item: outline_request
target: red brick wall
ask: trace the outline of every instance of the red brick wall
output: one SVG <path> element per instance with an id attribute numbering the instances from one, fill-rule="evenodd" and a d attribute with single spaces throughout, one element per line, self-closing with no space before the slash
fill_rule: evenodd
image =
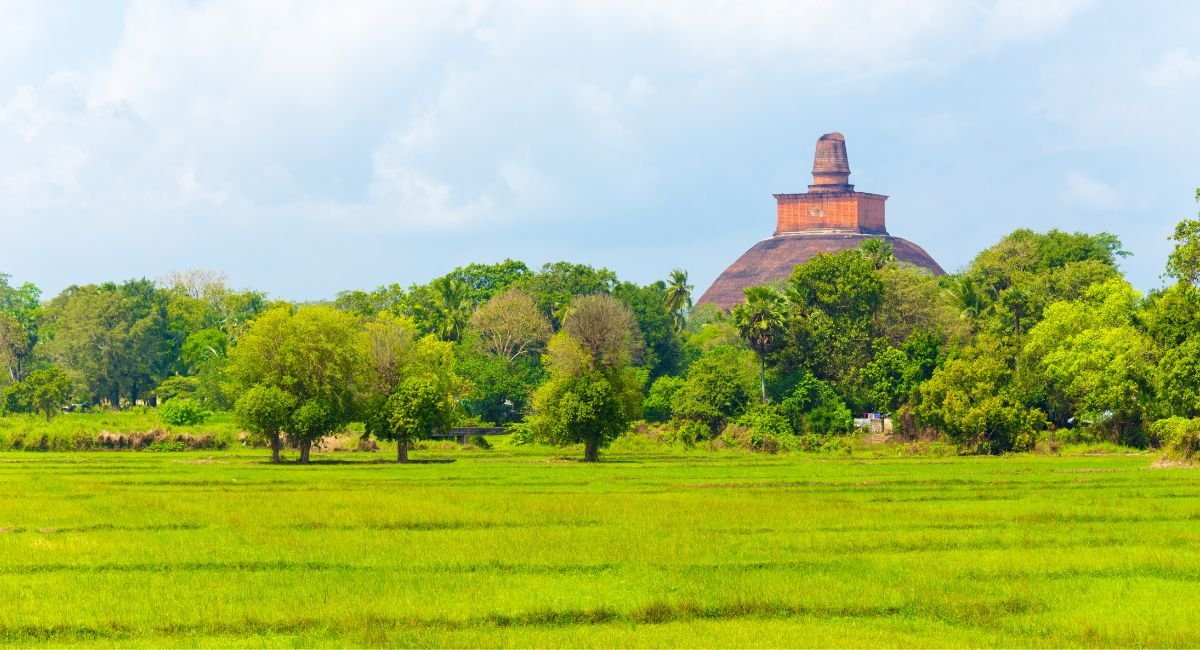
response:
<path id="1" fill-rule="evenodd" d="M 832 229 L 877 232 L 884 232 L 884 202 L 887 197 L 857 193 L 843 193 L 833 194 L 810 193 L 791 195 L 777 195 L 777 233 Z"/>

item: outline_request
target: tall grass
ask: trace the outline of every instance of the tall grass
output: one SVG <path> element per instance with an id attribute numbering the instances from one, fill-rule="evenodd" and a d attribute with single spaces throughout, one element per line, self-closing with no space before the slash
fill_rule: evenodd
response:
<path id="1" fill-rule="evenodd" d="M 174 436 L 211 437 L 211 446 L 221 448 L 239 444 L 238 435 L 240 431 L 230 413 L 217 413 L 200 425 L 175 426 L 164 424 L 152 408 L 108 413 L 71 413 L 59 415 L 49 421 L 38 415 L 9 415 L 0 417 L 0 450 L 74 451 L 106 448 L 99 436 L 106 433 L 128 436 L 132 435 L 170 437 Z"/>

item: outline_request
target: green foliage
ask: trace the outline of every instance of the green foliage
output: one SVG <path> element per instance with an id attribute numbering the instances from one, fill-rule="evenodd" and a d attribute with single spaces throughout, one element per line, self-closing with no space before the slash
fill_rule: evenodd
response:
<path id="1" fill-rule="evenodd" d="M 758 401 L 759 386 L 757 360 L 753 352 L 728 346 L 718 346 L 707 352 L 690 365 L 684 385 L 675 391 L 670 403 L 672 416 L 677 420 L 698 422 L 707 426 L 711 435 L 723 429 L 726 423 L 742 414 L 753 403 Z"/>
<path id="2" fill-rule="evenodd" d="M 688 274 L 684 269 L 672 269 L 665 288 L 664 306 L 671 315 L 675 323 L 675 331 L 682 331 L 687 323 L 687 316 L 693 307 L 692 292 L 694 287 L 688 283 Z"/>
<path id="3" fill-rule="evenodd" d="M 784 369 L 807 369 L 819 378 L 840 386 L 851 383 L 856 369 L 869 358 L 872 318 L 883 302 L 884 288 L 873 263 L 856 249 L 832 254 L 819 254 L 793 271 L 786 291 L 787 319 L 783 343 L 777 357 Z"/>
<path id="4" fill-rule="evenodd" d="M 651 379 L 680 372 L 684 358 L 683 343 L 679 333 L 678 312 L 671 312 L 671 300 L 665 284 L 660 281 L 643 287 L 627 282 L 621 283 L 614 288 L 612 295 L 627 305 L 632 313 L 643 343 L 641 357 L 637 365 L 646 369 Z"/>
<path id="5" fill-rule="evenodd" d="M 542 439 L 558 444 L 584 443 L 586 461 L 597 461 L 600 448 L 608 444 L 626 430 L 631 422 L 640 417 L 644 376 L 629 366 L 637 346 L 636 325 L 628 309 L 608 296 L 594 296 L 579 301 L 567 317 L 564 330 L 551 339 L 545 359 L 550 379 L 538 389 L 534 396 L 536 415 L 533 422 Z"/>
<path id="6" fill-rule="evenodd" d="M 273 385 L 258 384 L 245 391 L 236 402 L 234 411 L 239 424 L 258 437 L 271 443 L 274 461 L 279 462 L 280 433 L 291 427 L 292 418 L 297 402 L 296 397 Z"/>
<path id="7" fill-rule="evenodd" d="M 1181 344 L 1164 348 L 1158 367 L 1158 393 L 1166 412 L 1188 417 L 1200 417 L 1200 335 L 1189 338 Z"/>
<path id="8" fill-rule="evenodd" d="M 182 426 L 203 424 L 213 413 L 206 409 L 198 402 L 192 399 L 184 397 L 177 397 L 166 402 L 158 408 L 159 417 L 165 424 Z"/>
<path id="9" fill-rule="evenodd" d="M 410 376 L 401 383 L 387 401 L 386 407 L 390 434 L 382 437 L 406 443 L 410 443 L 433 432 L 448 430 L 453 424 L 456 411 L 456 406 L 451 396 L 442 391 L 437 381 L 429 376 Z"/>
<path id="10" fill-rule="evenodd" d="M 732 314 L 734 323 L 751 350 L 758 354 L 760 369 L 760 394 L 763 404 L 767 401 L 765 373 L 766 355 L 774 350 L 780 344 L 784 326 L 784 301 L 782 296 L 769 287 L 761 286 L 745 288 L 745 302 L 736 306 Z"/>
<path id="11" fill-rule="evenodd" d="M 794 384 L 791 393 L 780 403 L 780 412 L 788 418 L 794 431 L 800 434 L 815 434 L 824 435 L 845 433 L 851 431 L 853 424 L 853 414 L 830 384 L 817 378 L 810 373 L 804 371 Z"/>
<path id="12" fill-rule="evenodd" d="M 684 386 L 685 382 L 682 378 L 673 376 L 663 376 L 653 381 L 643 403 L 643 415 L 648 422 L 664 422 L 672 418 L 671 404 L 675 394 Z"/>
<path id="13" fill-rule="evenodd" d="M 773 440 L 777 444 L 781 441 L 790 439 L 795 433 L 792 423 L 785 413 L 783 409 L 775 405 L 759 404 L 753 406 L 736 420 L 736 424 L 749 430 L 752 442 L 756 448 L 761 448 L 766 440 Z"/>
<path id="14" fill-rule="evenodd" d="M 289 438 L 300 445 L 301 462 L 308 462 L 311 445 L 348 424 L 356 414 L 359 398 L 367 386 L 369 365 L 365 335 L 353 316 L 326 306 L 307 306 L 294 311 L 288 307 L 276 307 L 261 315 L 241 337 L 229 354 L 229 372 L 245 388 L 261 385 L 276 387 L 289 395 L 297 402 L 288 431 Z"/>
<path id="15" fill-rule="evenodd" d="M 120 406 L 122 396 L 131 404 L 147 396 L 172 367 L 181 340 L 170 329 L 167 314 L 168 293 L 158 289 L 149 280 L 132 280 L 120 285 L 110 283 L 68 288 L 51 302 L 47 309 L 44 333 L 46 354 L 57 363 L 83 377 L 92 402 L 97 404 L 105 400 L 113 407 Z"/>
<path id="16" fill-rule="evenodd" d="M 921 401 L 916 410 L 918 420 L 944 433 L 957 443 L 980 453 L 997 453 L 1031 448 L 1036 432 L 1045 425 L 1045 415 L 1040 411 L 1026 406 L 1017 392 L 1014 377 L 1016 351 L 992 338 L 982 337 L 976 344 L 963 350 L 958 358 L 951 360 L 933 374 L 932 378 L 920 387 Z"/>
<path id="17" fill-rule="evenodd" d="M 1164 450 L 1168 458 L 1188 462 L 1200 461 L 1200 418 L 1186 418 L 1177 416 L 1155 421 L 1148 427 L 1152 439 L 1160 444 Z"/>
<path id="18" fill-rule="evenodd" d="M 5 390 L 5 408 L 15 412 L 41 413 L 49 421 L 73 400 L 76 385 L 70 375 L 55 366 L 30 372 L 25 378 Z"/>
<path id="19" fill-rule="evenodd" d="M 1178 223 L 1171 239 L 1174 243 L 1174 248 L 1168 258 L 1166 268 L 1167 276 L 1175 279 L 1181 284 L 1193 287 L 1200 287 L 1200 220 L 1194 219 L 1185 219 Z M 1200 188 L 1197 188 L 1196 200 L 1200 203 Z"/>
<path id="20" fill-rule="evenodd" d="M 540 310 L 558 327 L 562 322 L 575 297 L 612 292 L 618 283 L 616 275 L 607 269 L 596 269 L 591 266 L 566 262 L 546 263 L 537 273 L 520 277 L 513 285 L 534 297 Z"/>
<path id="21" fill-rule="evenodd" d="M 1091 287 L 1082 300 L 1054 303 L 1047 308 L 1043 321 L 1030 331 L 1024 352 L 1034 370 L 1040 373 L 1041 383 L 1050 389 L 1052 406 L 1070 414 L 1077 421 L 1089 421 L 1112 431 L 1114 441 L 1134 442 L 1139 434 L 1146 407 L 1154 402 L 1156 351 L 1151 340 L 1137 328 L 1134 321 L 1141 296 L 1123 280 L 1115 279 Z"/>
<path id="22" fill-rule="evenodd" d="M 165 379 L 155 388 L 154 393 L 160 405 L 164 402 L 180 397 L 194 398 L 198 392 L 200 381 L 197 377 L 174 375 Z"/>

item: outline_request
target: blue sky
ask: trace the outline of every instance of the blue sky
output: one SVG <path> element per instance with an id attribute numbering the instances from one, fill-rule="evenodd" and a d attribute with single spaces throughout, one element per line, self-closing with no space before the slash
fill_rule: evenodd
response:
<path id="1" fill-rule="evenodd" d="M 1200 2 L 978 1 L 953 0 L 704 2 L 699 0 L 335 2 L 154 1 L 113 3 L 0 0 L 0 270 L 56 293 L 69 284 L 158 275 L 195 268 L 224 270 L 236 284 L 292 299 L 330 298 L 340 289 L 426 281 L 460 264 L 516 258 L 534 265 L 564 259 L 606 266 L 624 278 L 646 283 L 686 267 L 699 292 L 745 249 L 774 230 L 774 193 L 805 191 L 815 139 L 834 129 L 846 134 L 855 185 L 864 191 L 888 194 L 888 230 L 921 245 L 948 269 L 955 269 L 1017 227 L 1115 232 L 1133 254 L 1123 268 L 1140 289 L 1158 287 L 1173 224 L 1199 210 L 1193 200 L 1200 172 Z"/>

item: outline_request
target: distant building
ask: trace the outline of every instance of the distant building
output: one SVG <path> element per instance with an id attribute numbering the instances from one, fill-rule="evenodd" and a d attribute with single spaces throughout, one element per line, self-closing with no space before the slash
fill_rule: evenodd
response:
<path id="1" fill-rule="evenodd" d="M 848 183 L 850 173 L 844 135 L 835 132 L 821 136 L 817 142 L 813 170 L 814 181 L 806 194 L 774 194 L 777 201 L 777 229 L 772 237 L 759 242 L 726 269 L 700 298 L 698 305 L 709 304 L 728 309 L 744 301 L 743 289 L 787 278 L 795 267 L 821 252 L 831 253 L 856 248 L 864 241 L 874 238 L 882 239 L 891 245 L 897 260 L 925 268 L 940 276 L 944 271 L 922 248 L 906 240 L 888 235 L 885 222 L 885 202 L 888 196 L 855 191 L 854 186 Z"/>

